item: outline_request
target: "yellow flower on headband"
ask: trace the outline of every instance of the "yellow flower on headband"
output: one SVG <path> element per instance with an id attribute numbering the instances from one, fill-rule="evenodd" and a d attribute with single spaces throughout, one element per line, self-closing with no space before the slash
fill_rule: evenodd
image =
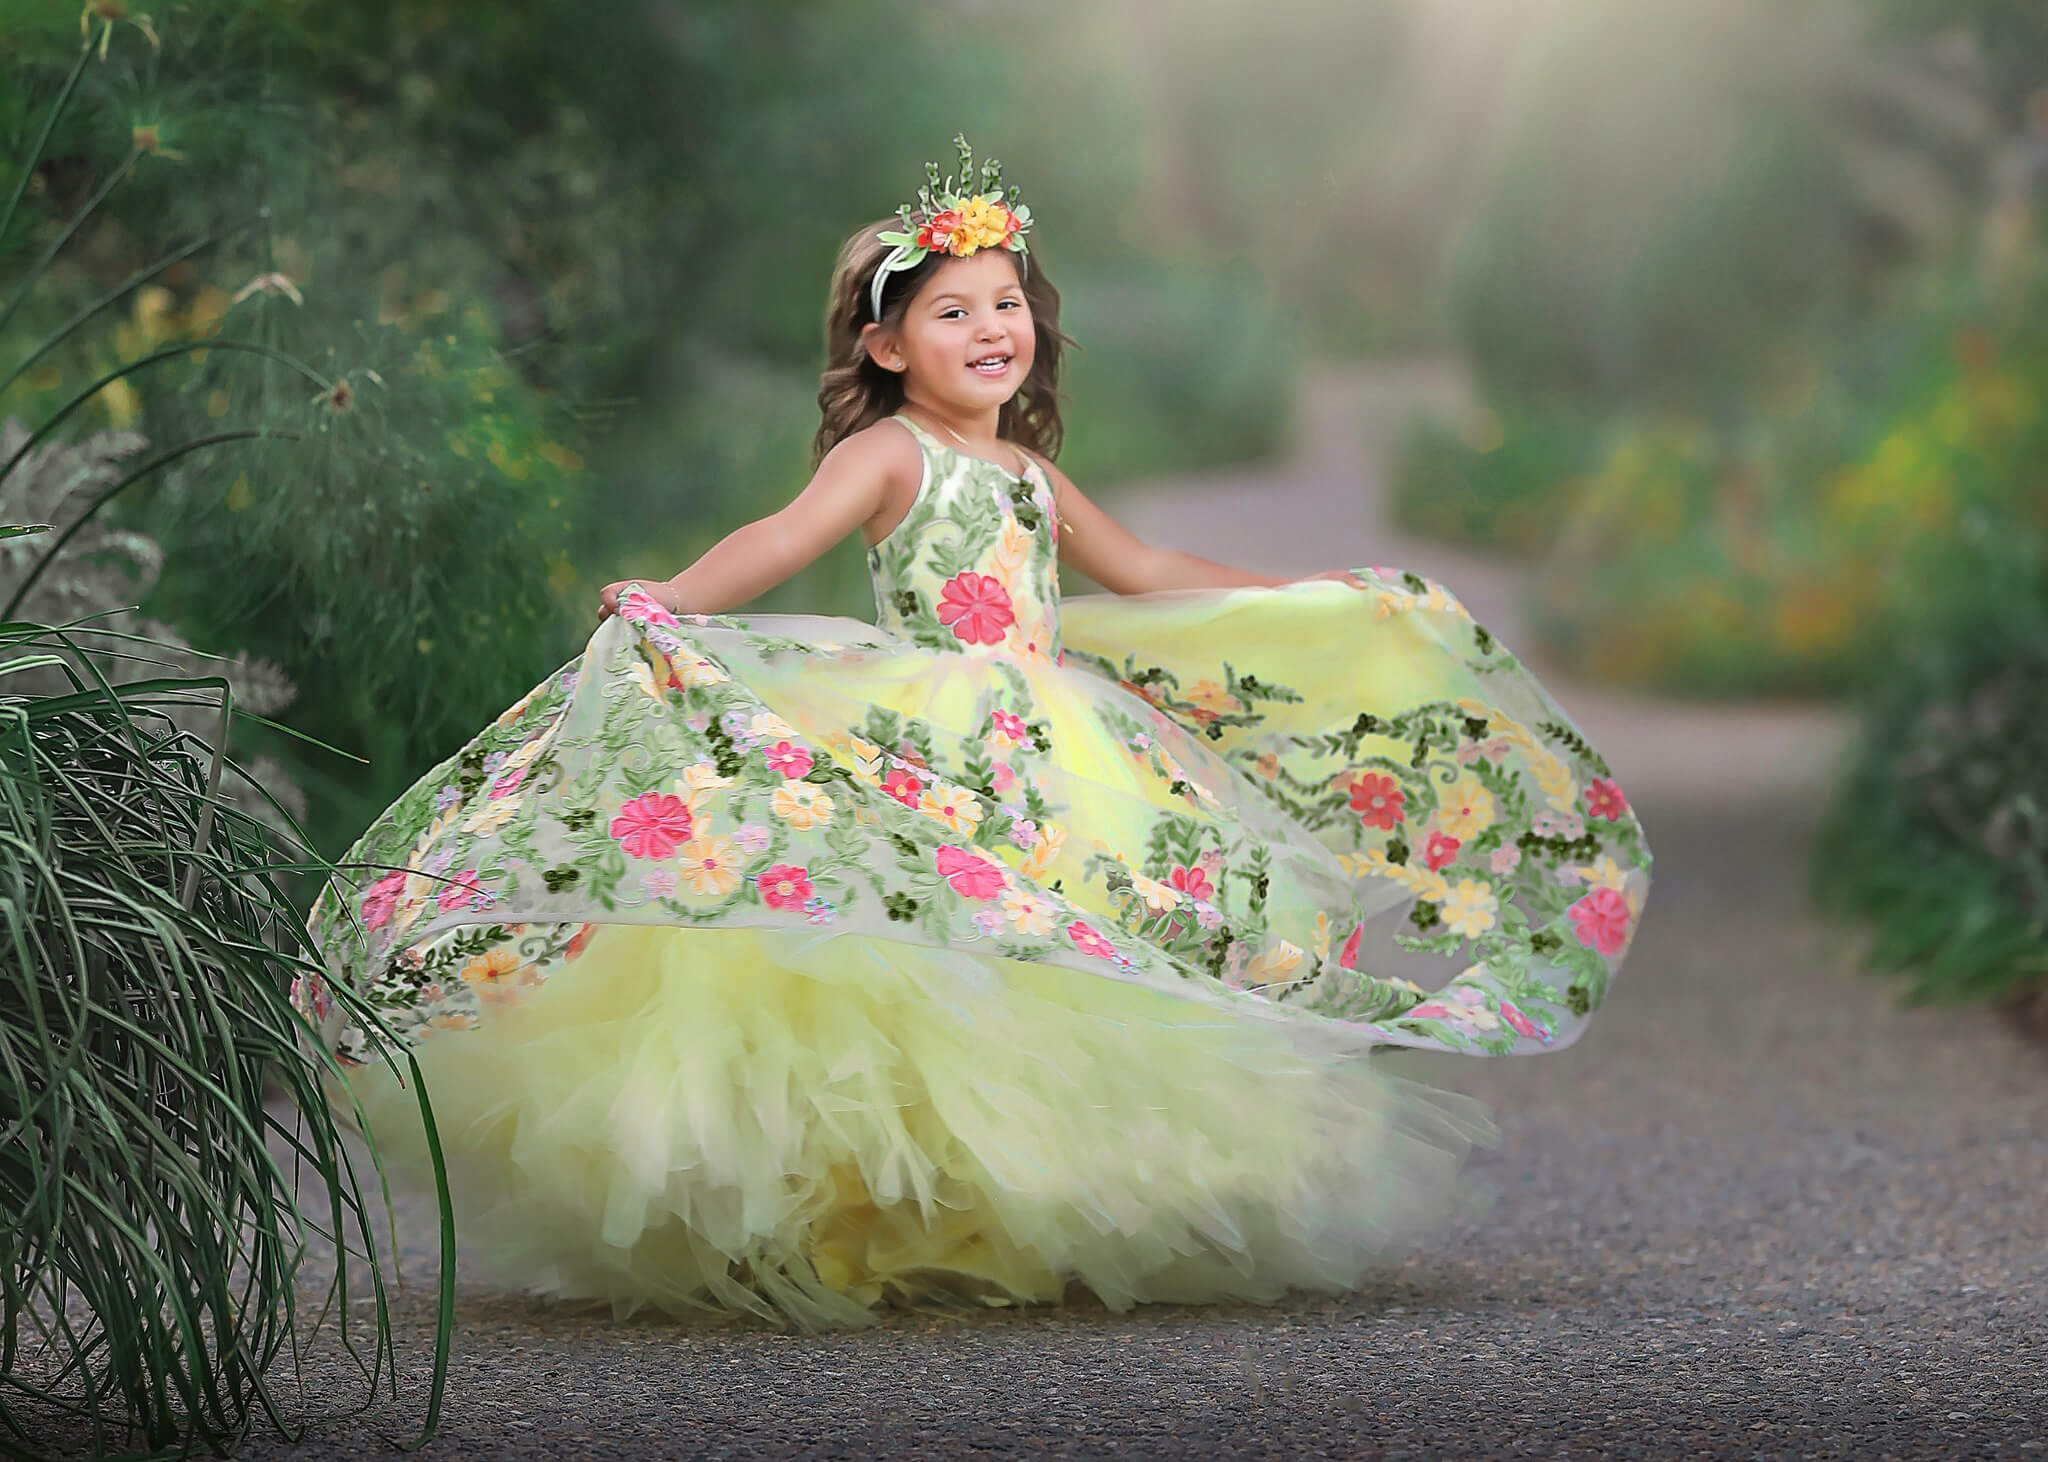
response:
<path id="1" fill-rule="evenodd" d="M 959 211 L 961 222 L 954 234 L 953 252 L 964 257 L 981 248 L 1002 247 L 1009 237 L 1013 224 L 1011 212 L 999 202 L 984 195 L 977 194 L 963 204 Z"/>

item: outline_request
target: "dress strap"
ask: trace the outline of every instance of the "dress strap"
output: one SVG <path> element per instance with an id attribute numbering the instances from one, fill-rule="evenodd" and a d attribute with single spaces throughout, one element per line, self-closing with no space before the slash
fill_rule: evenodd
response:
<path id="1" fill-rule="evenodd" d="M 920 442 L 938 451 L 993 467 L 1014 479 L 1027 480 L 1037 463 L 1028 455 L 1018 450 L 1018 456 L 1025 465 L 1023 473 L 1001 463 L 946 444 L 904 413 L 892 413 L 892 419 L 900 422 L 910 429 Z"/>
<path id="2" fill-rule="evenodd" d="M 943 444 L 923 427 L 903 413 L 893 413 L 891 418 L 907 427 L 920 442 L 935 448 L 943 448 Z"/>

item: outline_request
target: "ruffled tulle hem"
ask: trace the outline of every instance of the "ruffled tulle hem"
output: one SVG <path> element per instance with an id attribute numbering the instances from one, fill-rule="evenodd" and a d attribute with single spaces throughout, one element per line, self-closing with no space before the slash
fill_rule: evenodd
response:
<path id="1" fill-rule="evenodd" d="M 541 986 L 489 994 L 479 1029 L 434 1033 L 416 1051 L 446 1148 L 464 1256 L 501 1283 L 541 1295 L 691 1316 L 746 1315 L 812 1330 L 872 1323 L 881 1305 L 1058 1303 L 1076 1283 L 1115 1310 L 1142 1302 L 1273 1301 L 1292 1289 L 1342 1293 L 1421 1238 L 1458 1202 L 1461 1158 L 1493 1130 L 1477 1103 L 1374 1070 L 1364 1055 L 1315 1050 L 1311 1034 L 1078 971 L 854 935 L 813 940 L 785 932 L 611 925 Z M 374 1063 L 351 1073 L 372 1133 L 401 1169 L 422 1157 L 417 1108 L 386 1067 Z"/>

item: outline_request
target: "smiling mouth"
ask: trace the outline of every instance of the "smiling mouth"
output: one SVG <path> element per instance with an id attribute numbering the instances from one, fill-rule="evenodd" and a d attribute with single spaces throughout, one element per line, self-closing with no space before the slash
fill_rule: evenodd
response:
<path id="1" fill-rule="evenodd" d="M 1006 354 L 983 358 L 970 364 L 969 369 L 984 376 L 997 376 L 1003 374 L 1008 368 L 1013 357 Z"/>

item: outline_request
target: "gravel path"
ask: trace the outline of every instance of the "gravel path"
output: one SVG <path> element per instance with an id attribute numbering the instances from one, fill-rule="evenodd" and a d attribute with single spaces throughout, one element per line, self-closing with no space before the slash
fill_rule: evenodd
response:
<path id="1" fill-rule="evenodd" d="M 1383 1457 L 1548 1456 L 1922 1457 L 2031 1455 L 2048 1447 L 2048 1218 L 2048 1061 L 1988 1013 L 1898 1010 L 1887 984 L 1852 970 L 1847 932 L 1821 927 L 1803 905 L 1803 860 L 1842 720 L 1808 708 L 1689 708 L 1559 687 L 1560 694 L 1630 788 L 1660 862 L 1649 914 L 1612 1001 L 1578 1049 L 1519 1063 L 1395 1056 L 1394 1067 L 1495 1103 L 1506 1141 L 1474 1166 L 1493 1203 L 1359 1296 L 1270 1308 L 995 1313 L 957 1322 L 902 1316 L 867 1334 L 818 1338 L 590 1317 L 467 1291 L 448 1414 L 430 1455 L 471 1457 Z M 1283 474 L 1194 485 L 1171 505 L 1195 547 L 1277 571 L 1393 561 L 1441 577 L 1515 646 L 1511 572 L 1478 557 L 1399 543 L 1357 493 L 1388 403 L 1444 398 L 1448 383 L 1424 371 L 1322 383 L 1306 422 L 1312 446 Z M 302 1447 L 258 1443 L 247 1457 L 382 1455 L 410 1412 L 401 1405 L 364 1422 L 328 1422 Z M 1162 503 L 1134 496 L 1118 504 L 1127 522 L 1172 541 Z M 1274 528 L 1323 513 L 1311 563 Z M 407 1300 L 408 1366 L 420 1362 L 429 1315 Z M 422 1255 L 429 1235 L 408 1223 L 407 1249 Z"/>

